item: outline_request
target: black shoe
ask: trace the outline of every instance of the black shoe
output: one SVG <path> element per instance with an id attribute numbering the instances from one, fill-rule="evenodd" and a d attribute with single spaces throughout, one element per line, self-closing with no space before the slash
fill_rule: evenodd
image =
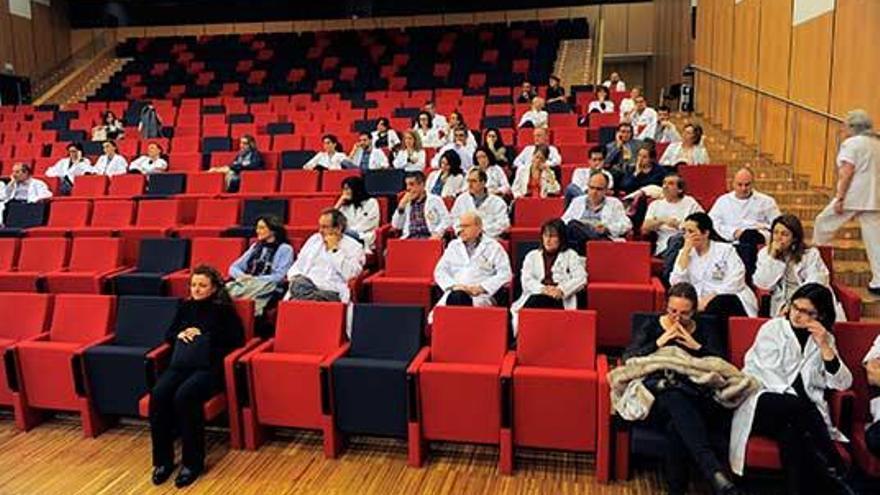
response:
<path id="1" fill-rule="evenodd" d="M 834 468 L 827 468 L 826 475 L 827 479 L 836 492 L 841 495 L 858 495 L 858 492 L 853 489 L 849 484 L 848 476 L 841 470 Z"/>
<path id="2" fill-rule="evenodd" d="M 154 485 L 160 485 L 167 481 L 170 477 L 174 470 L 175 465 L 164 465 L 162 466 L 157 466 L 153 468 L 152 477 L 152 481 Z"/>
<path id="3" fill-rule="evenodd" d="M 200 468 L 199 470 L 191 469 L 186 466 L 182 467 L 175 480 L 175 487 L 180 488 L 185 487 L 194 483 L 201 473 Z"/>
<path id="4" fill-rule="evenodd" d="M 872 294 L 880 296 L 880 287 L 871 287 L 869 286 L 867 290 Z"/>
<path id="5" fill-rule="evenodd" d="M 713 490 L 713 493 L 721 495 L 738 495 L 740 492 L 734 484 L 723 471 L 716 471 L 710 480 L 710 483 Z"/>

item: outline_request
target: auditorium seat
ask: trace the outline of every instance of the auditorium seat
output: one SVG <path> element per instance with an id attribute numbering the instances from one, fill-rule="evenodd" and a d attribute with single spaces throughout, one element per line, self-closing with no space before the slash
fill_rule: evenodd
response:
<path id="1" fill-rule="evenodd" d="M 71 200 L 73 201 L 53 202 L 49 212 L 48 220 L 45 226 L 31 228 L 27 230 L 28 237 L 62 237 L 71 235 L 71 231 L 87 226 L 89 223 L 92 211 L 92 202 L 87 200 Z"/>
<path id="2" fill-rule="evenodd" d="M 26 229 L 42 226 L 46 223 L 49 207 L 49 203 L 45 202 L 33 203 L 7 202 L 3 213 L 4 219 L 3 227 L 0 230 L 0 237 L 21 237 L 26 235 Z"/>
<path id="3" fill-rule="evenodd" d="M 189 255 L 189 240 L 168 238 L 162 239 L 148 239 L 140 240 L 139 254 L 137 264 L 133 269 L 125 271 L 116 275 L 111 278 L 114 293 L 118 295 L 148 295 L 159 296 L 164 295 L 165 287 L 165 276 L 186 268 Z"/>
<path id="4" fill-rule="evenodd" d="M 94 202 L 90 224 L 86 227 L 78 227 L 70 231 L 74 237 L 108 237 L 117 233 L 120 229 L 131 226 L 135 214 L 136 202 L 127 199 L 125 200 L 98 200 Z"/>
<path id="5" fill-rule="evenodd" d="M 297 198 L 290 201 L 289 206 L 288 222 L 287 231 L 289 236 L 293 237 L 306 239 L 310 236 L 318 231 L 318 223 L 321 212 L 327 208 L 331 208 L 336 204 L 336 199 L 331 197 L 321 197 L 317 198 Z"/>
<path id="6" fill-rule="evenodd" d="M 95 437 L 104 427 L 86 391 L 83 377 L 82 356 L 85 351 L 94 346 L 106 343 L 113 337 L 109 335 L 115 308 L 115 299 L 111 296 L 72 294 L 61 294 L 54 297 L 51 324 L 47 332 L 15 344 L 15 363 L 20 374 L 20 395 L 24 417 L 35 417 L 37 410 L 56 410 L 74 412 L 80 415 L 85 437 Z M 33 426 L 35 422 L 23 426 Z"/>
<path id="7" fill-rule="evenodd" d="M 73 198 L 92 198 L 105 196 L 109 182 L 108 177 L 103 175 L 85 175 L 76 178 L 73 185 L 70 196 Z"/>
<path id="8" fill-rule="evenodd" d="M 111 276 L 124 268 L 122 261 L 122 241 L 117 238 L 76 238 L 72 243 L 70 261 L 65 269 L 45 273 L 46 290 L 51 293 L 84 293 L 99 294 L 104 292 L 105 281 Z"/>
<path id="9" fill-rule="evenodd" d="M 188 238 L 214 236 L 220 236 L 229 226 L 237 223 L 239 217 L 240 201 L 236 199 L 201 199 L 197 201 L 194 225 L 179 226 L 176 230 L 179 237 Z"/>
<path id="10" fill-rule="evenodd" d="M 513 215 L 512 224 L 509 230 L 511 244 L 515 246 L 518 242 L 540 240 L 540 227 L 547 221 L 561 216 L 563 212 L 563 199 L 559 197 L 543 198 L 523 197 L 515 200 L 513 204 Z"/>
<path id="11" fill-rule="evenodd" d="M 30 339 L 46 332 L 49 326 L 52 303 L 51 295 L 46 294 L 24 293 L 8 293 L 0 297 L 0 315 L 16 315 L 9 323 L 0 326 L 0 349 L 3 353 L 5 366 L 0 367 L 0 406 L 12 406 L 16 425 L 19 430 L 29 430 L 37 420 L 36 415 L 25 409 L 19 383 L 20 372 L 17 367 L 15 357 L 15 345 L 20 341 Z"/>
<path id="12" fill-rule="evenodd" d="M 325 170 L 321 172 L 321 192 L 341 193 L 342 183 L 346 178 L 361 175 L 360 170 L 352 169 L 345 169 L 341 170 Z"/>
<path id="13" fill-rule="evenodd" d="M 126 174 L 111 177 L 107 192 L 107 197 L 114 199 L 131 199 L 143 194 L 145 187 L 146 181 L 144 176 L 140 174 Z"/>
<path id="14" fill-rule="evenodd" d="M 434 269 L 443 252 L 443 241 L 438 239 L 414 239 L 410 240 L 390 239 L 387 244 L 384 269 L 366 278 L 364 284 L 370 295 L 370 301 L 374 303 L 419 305 L 429 312 L 434 300 L 432 292 L 434 285 L 433 275 Z"/>
<path id="15" fill-rule="evenodd" d="M 704 165 L 682 166 L 678 168 L 678 173 L 685 181 L 687 185 L 687 193 L 695 198 L 706 211 L 710 210 L 718 197 L 728 192 L 727 171 L 727 165 Z"/>
<path id="16" fill-rule="evenodd" d="M 35 292 L 39 290 L 46 274 L 63 269 L 67 264 L 68 260 L 70 240 L 65 238 L 26 238 L 21 240 L 21 245 L 19 257 L 15 270 L 0 273 L 0 291 L 7 292 Z"/>
<path id="17" fill-rule="evenodd" d="M 228 270 L 232 263 L 245 252 L 247 246 L 244 238 L 220 238 L 204 237 L 191 239 L 191 253 L 189 267 L 190 269 L 170 274 L 166 278 L 168 285 L 168 292 L 171 296 L 184 298 L 189 295 L 189 281 L 191 269 L 204 264 L 216 268 L 224 277 L 228 277 Z"/>

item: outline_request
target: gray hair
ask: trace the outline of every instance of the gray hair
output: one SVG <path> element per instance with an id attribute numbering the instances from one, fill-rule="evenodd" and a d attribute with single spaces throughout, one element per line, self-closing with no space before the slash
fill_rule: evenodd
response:
<path id="1" fill-rule="evenodd" d="M 847 113 L 844 122 L 848 129 L 855 135 L 872 134 L 873 123 L 868 113 L 864 110 L 860 109 L 856 109 Z"/>
<path id="2" fill-rule="evenodd" d="M 464 213 L 460 216 L 460 220 L 464 220 L 466 218 L 472 219 L 477 226 L 482 227 L 483 223 L 481 215 L 475 210 L 471 210 Z"/>

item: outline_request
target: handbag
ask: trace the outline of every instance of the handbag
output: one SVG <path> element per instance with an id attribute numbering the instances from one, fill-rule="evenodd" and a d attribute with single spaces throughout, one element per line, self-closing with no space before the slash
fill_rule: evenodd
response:
<path id="1" fill-rule="evenodd" d="M 203 333 L 203 334 L 197 336 L 189 343 L 179 340 L 175 341 L 170 364 L 171 368 L 183 369 L 206 368 L 210 368 L 210 350 L 211 352 L 210 335 Z"/>

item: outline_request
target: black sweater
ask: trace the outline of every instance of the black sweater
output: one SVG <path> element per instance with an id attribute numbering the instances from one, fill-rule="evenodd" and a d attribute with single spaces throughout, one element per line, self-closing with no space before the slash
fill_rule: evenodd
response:
<path id="1" fill-rule="evenodd" d="M 633 342 L 628 346 L 623 355 L 624 360 L 634 357 L 646 356 L 658 350 L 656 340 L 665 332 L 660 323 L 660 316 L 654 316 L 639 329 Z M 692 350 L 674 340 L 670 341 L 665 345 L 674 345 L 679 347 L 695 357 L 715 356 L 724 358 L 722 338 L 721 332 L 697 321 L 697 326 L 692 335 L 695 340 L 703 346 L 698 350 Z"/>
<path id="2" fill-rule="evenodd" d="M 178 344 L 184 344 L 177 337 L 180 332 L 191 327 L 198 328 L 202 334 L 210 336 L 210 368 L 216 371 L 222 371 L 223 360 L 226 355 L 234 349 L 243 345 L 244 337 L 243 325 L 233 306 L 219 304 L 209 301 L 202 301 L 186 300 L 179 307 L 173 323 L 166 332 L 165 339 L 172 347 Z"/>

